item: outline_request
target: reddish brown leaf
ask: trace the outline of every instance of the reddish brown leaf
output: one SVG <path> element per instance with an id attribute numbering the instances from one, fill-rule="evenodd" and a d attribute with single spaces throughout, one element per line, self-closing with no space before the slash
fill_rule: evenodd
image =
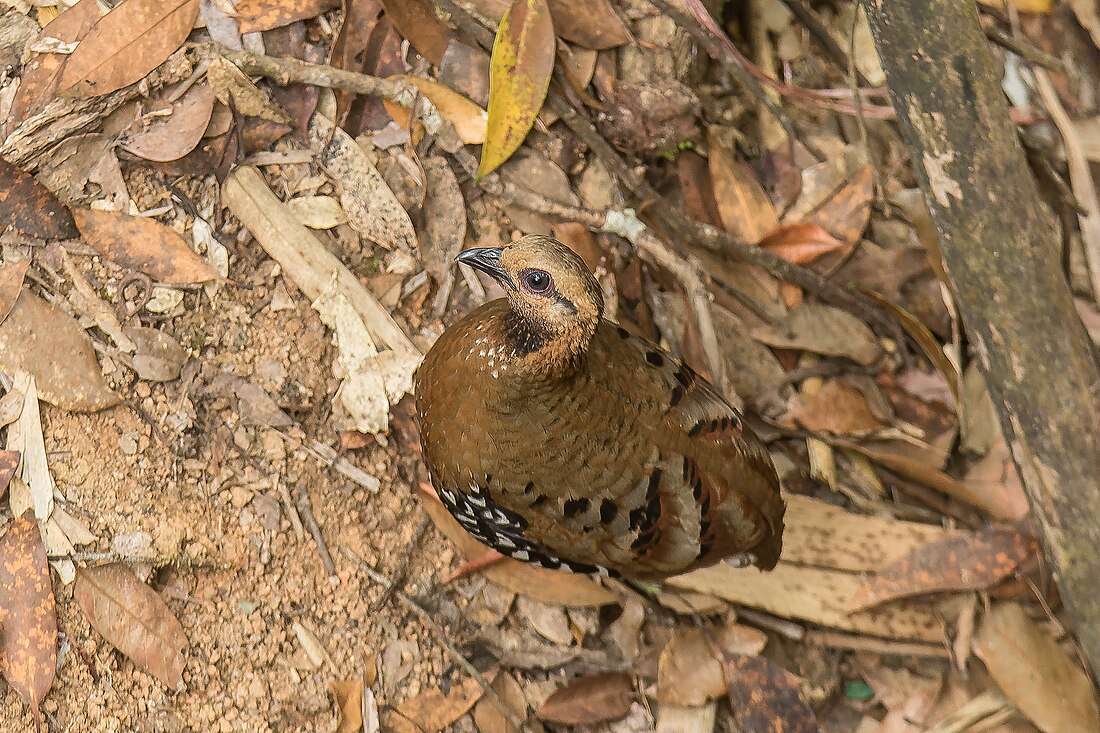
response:
<path id="1" fill-rule="evenodd" d="M 0 158 L 0 234 L 8 227 L 18 233 L 49 240 L 74 238 L 78 233 L 71 214 L 51 192 L 28 173 Z"/>
<path id="2" fill-rule="evenodd" d="M 121 142 L 121 147 L 131 153 L 155 162 L 165 162 L 179 159 L 194 149 L 201 139 L 209 124 L 215 102 L 213 91 L 208 84 L 203 83 L 194 86 L 174 103 L 160 102 L 153 103 L 152 109 L 162 112 L 151 119 L 146 127 L 127 136 Z"/>
<path id="3" fill-rule="evenodd" d="M 13 101 L 8 126 L 2 129 L 1 140 L 13 130 L 18 123 L 42 111 L 55 97 L 61 72 L 70 56 L 64 54 L 40 53 L 29 60 L 24 68 L 19 88 Z M 60 14 L 43 29 L 38 39 L 55 38 L 64 43 L 72 43 L 83 38 L 103 15 L 98 0 L 82 0 Z"/>
<path id="4" fill-rule="evenodd" d="M 873 413 L 866 397 L 858 390 L 837 379 L 829 379 L 817 391 L 809 395 L 800 393 L 794 401 L 790 410 L 784 417 L 784 421 L 800 425 L 808 430 L 838 434 L 846 434 L 864 432 L 881 428 L 883 424 Z"/>
<path id="5" fill-rule="evenodd" d="M 199 0 L 127 0 L 101 18 L 82 40 L 62 70 L 58 88 L 63 95 L 78 96 L 98 96 L 112 92 L 140 80 L 166 60 L 181 46 L 193 26 L 199 11 Z"/>
<path id="6" fill-rule="evenodd" d="M 730 704 L 739 729 L 756 733 L 817 733 L 820 729 L 815 714 L 804 697 L 797 677 L 761 656 L 727 655 L 724 660 Z"/>
<path id="7" fill-rule="evenodd" d="M 234 6 L 241 33 L 271 30 L 301 20 L 313 18 L 328 10 L 339 7 L 339 0 L 241 0 Z"/>
<path id="8" fill-rule="evenodd" d="M 76 209 L 74 215 L 82 236 L 86 243 L 100 251 L 103 255 L 124 266 L 141 271 L 158 281 L 176 285 L 200 283 L 216 279 L 218 275 L 209 264 L 191 249 L 179 234 L 154 219 L 130 216 L 116 212 L 85 209 Z"/>
<path id="9" fill-rule="evenodd" d="M 408 40 L 417 51 L 434 65 L 439 66 L 448 45 L 455 37 L 453 31 L 442 23 L 434 11 L 434 6 L 431 0 L 381 0 L 386 12 L 386 16 L 401 35 Z"/>
<path id="10" fill-rule="evenodd" d="M 780 225 L 767 234 L 760 241 L 758 245 L 795 264 L 806 264 L 823 255 L 843 247 L 845 243 L 834 237 L 819 225 L 805 222 L 797 222 Z"/>
<path id="11" fill-rule="evenodd" d="M 158 593 L 137 578 L 129 567 L 120 562 L 107 565 L 79 569 L 74 587 L 74 598 L 95 630 L 105 639 L 133 661 L 138 667 L 153 676 L 171 689 L 177 689 L 182 683 L 182 672 L 185 665 L 183 649 L 188 645 L 184 630 Z"/>
<path id="12" fill-rule="evenodd" d="M 582 725 L 617 720 L 627 714 L 636 695 L 631 677 L 623 672 L 606 672 L 579 677 L 570 681 L 547 698 L 537 712 L 537 717 L 541 720 L 569 725 Z"/>
<path id="13" fill-rule="evenodd" d="M 388 22 L 380 23 L 382 8 L 378 0 L 346 0 L 344 18 L 332 47 L 329 63 L 334 67 L 346 70 L 377 75 L 375 67 L 378 61 L 382 38 L 386 35 L 381 25 L 393 27 Z M 372 115 L 382 109 L 380 100 L 374 97 L 361 97 L 350 91 L 336 90 L 336 123 L 353 135 L 358 135 L 362 129 L 363 112 L 367 106 L 372 108 Z M 396 69 L 381 76 L 387 76 L 400 70 Z"/>
<path id="14" fill-rule="evenodd" d="M 25 275 L 30 264 L 29 259 L 0 267 L 0 324 L 2 324 L 15 305 L 21 291 Z"/>
<path id="15" fill-rule="evenodd" d="M 911 596 L 953 590 L 981 590 L 988 589 L 1013 573 L 1023 561 L 1036 552 L 1038 545 L 1036 540 L 1019 532 L 990 528 L 974 533 L 955 534 L 914 549 L 866 579 L 851 600 L 850 610 L 864 610 L 888 601 Z"/>
<path id="16" fill-rule="evenodd" d="M 57 623 L 55 602 L 43 540 L 32 510 L 27 510 L 8 529 L 0 541 L 0 668 L 7 683 L 36 709 L 52 685 L 55 675 L 57 648 Z"/>
<path id="17" fill-rule="evenodd" d="M 608 0 L 548 0 L 555 30 L 560 37 L 591 49 L 602 50 L 625 44 L 630 40 L 629 32 Z"/>
<path id="18" fill-rule="evenodd" d="M 709 167 L 718 210 L 725 230 L 750 244 L 758 242 L 778 226 L 778 217 L 774 207 L 758 180 L 754 171 L 742 161 L 735 160 L 730 151 L 711 133 L 708 137 L 709 151 Z"/>
<path id="19" fill-rule="evenodd" d="M 5 495 L 9 484 L 19 464 L 20 456 L 19 451 L 0 450 L 0 499 Z"/>
<path id="20" fill-rule="evenodd" d="M 675 161 L 677 177 L 679 181 L 685 212 L 692 218 L 720 228 L 722 224 L 708 167 L 708 161 L 693 151 L 688 150 L 676 156 Z"/>

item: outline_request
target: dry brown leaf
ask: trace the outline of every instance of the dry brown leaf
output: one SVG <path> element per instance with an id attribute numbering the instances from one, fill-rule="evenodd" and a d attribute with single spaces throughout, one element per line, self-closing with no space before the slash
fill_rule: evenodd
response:
<path id="1" fill-rule="evenodd" d="M 606 0 L 548 0 L 556 34 L 564 39 L 592 49 L 604 50 L 630 42 L 630 34 L 611 3 Z"/>
<path id="2" fill-rule="evenodd" d="M 718 699 L 727 693 L 722 664 L 712 644 L 700 628 L 686 628 L 675 631 L 659 656 L 657 676 L 656 698 L 659 702 L 683 706 L 700 706 L 713 699 Z"/>
<path id="3" fill-rule="evenodd" d="M 1017 603 L 1001 603 L 994 605 L 983 621 L 973 643 L 974 650 L 1008 698 L 1045 733 L 1063 733 L 1100 730 L 1100 714 L 1089 678 L 1045 630 L 1029 618 Z"/>
<path id="4" fill-rule="evenodd" d="M 430 0 L 380 0 L 386 11 L 386 16 L 402 36 L 408 40 L 417 51 L 434 65 L 439 66 L 449 43 L 455 38 L 454 32 L 440 21 Z"/>
<path id="5" fill-rule="evenodd" d="M 575 678 L 549 696 L 540 707 L 536 715 L 541 720 L 569 725 L 584 725 L 616 720 L 627 714 L 636 695 L 631 677 L 623 672 L 605 672 Z"/>
<path id="6" fill-rule="evenodd" d="M 812 394 L 800 393 L 792 402 L 791 408 L 781 420 L 786 423 L 800 425 L 808 430 L 836 434 L 847 434 L 865 432 L 882 428 L 883 424 L 873 413 L 867 399 L 861 391 L 850 386 L 840 379 L 828 379 Z"/>
<path id="7" fill-rule="evenodd" d="M 58 53 L 39 53 L 32 57 L 23 68 L 20 85 L 13 102 L 7 127 L 0 126 L 0 140 L 4 139 L 19 123 L 40 112 L 54 99 L 61 73 L 70 56 Z M 82 0 L 60 14 L 44 28 L 37 40 L 52 38 L 66 44 L 75 42 L 84 37 L 103 15 L 98 0 Z"/>
<path id="8" fill-rule="evenodd" d="M 834 194 L 821 206 L 805 218 L 805 223 L 817 224 L 848 245 L 854 245 L 859 241 L 870 219 L 870 211 L 874 187 L 873 169 L 869 164 L 859 169 L 853 176 L 850 182 Z"/>
<path id="9" fill-rule="evenodd" d="M 451 687 L 448 695 L 437 689 L 428 690 L 397 705 L 395 709 L 383 718 L 383 726 L 399 733 L 439 733 L 467 712 L 482 696 L 484 692 L 478 679 L 468 678 Z"/>
<path id="10" fill-rule="evenodd" d="M 875 362 L 882 353 L 881 346 L 869 327 L 854 316 L 840 309 L 813 302 L 806 302 L 791 310 L 783 323 L 754 329 L 752 337 L 770 346 L 781 348 L 802 349 L 821 354 L 846 357 L 859 364 L 867 366 Z"/>
<path id="11" fill-rule="evenodd" d="M 382 76 L 388 75 L 379 71 L 386 63 L 387 54 L 384 45 L 387 35 L 395 35 L 391 23 L 382 19 L 382 6 L 378 0 L 356 0 L 344 3 L 344 17 L 330 53 L 329 64 L 339 69 Z M 347 90 L 336 90 L 336 113 L 334 118 L 339 126 L 355 135 L 366 128 L 365 123 L 374 122 L 382 107 L 379 98 L 363 97 Z"/>
<path id="12" fill-rule="evenodd" d="M 0 158 L 0 235 L 8 230 L 40 239 L 52 240 L 74 238 L 78 233 L 71 214 L 51 192 L 27 172 Z M 0 321 L 4 317 L 0 307 Z"/>
<path id="13" fill-rule="evenodd" d="M 784 223 L 764 235 L 759 242 L 759 246 L 793 263 L 804 265 L 827 253 L 835 251 L 843 247 L 846 243 L 833 236 L 820 225 L 806 222 Z"/>
<path id="14" fill-rule="evenodd" d="M 971 466 L 965 477 L 965 484 L 968 491 L 969 503 L 982 509 L 995 518 L 1007 521 L 1016 521 L 1026 517 L 1030 510 L 1030 506 L 1008 446 L 1003 437 L 999 437 L 986 455 Z"/>
<path id="15" fill-rule="evenodd" d="M 153 676 L 172 690 L 182 687 L 182 674 L 186 660 L 182 652 L 188 643 L 183 628 L 158 593 L 137 578 L 129 567 L 120 562 L 107 565 L 79 569 L 74 588 L 74 598 L 95 630 L 105 639 L 134 662 L 139 668 Z"/>
<path id="16" fill-rule="evenodd" d="M 422 159 L 427 189 L 423 210 L 425 222 L 426 235 L 424 244 L 421 249 L 421 257 L 427 270 L 437 282 L 442 282 L 454 267 L 454 258 L 462 249 L 466 234 L 467 222 L 465 202 L 457 178 L 444 157 L 432 154 Z"/>
<path id="17" fill-rule="evenodd" d="M 486 139 L 488 116 L 486 111 L 469 99 L 435 81 L 409 75 L 401 75 L 399 78 L 415 86 L 422 95 L 432 102 L 442 118 L 453 125 L 460 140 L 465 144 L 482 145 Z M 394 103 L 388 103 L 402 110 L 407 117 L 409 111 Z M 398 113 L 394 113 L 394 118 L 399 120 Z"/>
<path id="18" fill-rule="evenodd" d="M 29 509 L 12 523 L 0 540 L 0 670 L 10 686 L 36 710 L 53 684 L 57 658 L 57 615 L 46 553 L 38 523 Z"/>
<path id="19" fill-rule="evenodd" d="M 547 603 L 569 606 L 599 606 L 616 602 L 618 597 L 587 576 L 564 573 L 533 566 L 510 558 L 506 558 L 480 572 L 489 580 L 504 588 Z M 484 554 L 488 548 L 469 535 L 448 512 L 437 498 L 421 493 L 422 504 L 430 519 L 459 549 L 465 558 L 474 559 Z"/>
<path id="20" fill-rule="evenodd" d="M 778 226 L 778 215 L 752 169 L 746 163 L 734 159 L 728 149 L 719 143 L 713 131 L 708 135 L 709 149 L 709 166 L 715 198 L 724 229 L 731 234 L 749 243 L 757 243 Z"/>
<path id="21" fill-rule="evenodd" d="M 556 55 L 556 44 L 552 19 L 546 0 L 515 0 L 499 24 L 491 55 L 491 84 L 486 138 L 477 174 L 478 180 L 495 170 L 517 150 L 526 137 L 541 109 L 548 89 Z"/>
<path id="22" fill-rule="evenodd" d="M 171 105 L 165 102 L 152 104 L 152 109 L 160 112 L 142 129 L 126 136 L 119 142 L 123 149 L 142 158 L 157 162 L 165 162 L 179 159 L 196 147 L 209 125 L 215 100 L 213 91 L 209 84 L 196 84 Z"/>
<path id="23" fill-rule="evenodd" d="M 170 334 L 155 328 L 143 326 L 133 326 L 124 329 L 125 335 L 131 339 L 137 348 L 133 358 L 133 366 L 140 379 L 157 382 L 165 382 L 177 379 L 184 364 L 188 358 L 188 353 Z"/>
<path id="24" fill-rule="evenodd" d="M 2 324 L 13 308 L 22 290 L 23 281 L 30 264 L 29 260 L 10 263 L 0 267 L 0 324 Z"/>
<path id="25" fill-rule="evenodd" d="M 363 680 L 359 678 L 347 680 L 336 680 L 331 683 L 330 688 L 338 715 L 336 733 L 359 733 L 363 724 L 362 710 L 363 696 Z"/>
<path id="26" fill-rule="evenodd" d="M 253 117 L 280 125 L 291 125 L 294 119 L 265 91 L 261 89 L 235 65 L 224 58 L 217 57 L 211 60 L 207 73 L 207 78 L 217 100 L 247 117 Z"/>
<path id="27" fill-rule="evenodd" d="M 314 18 L 328 10 L 341 6 L 339 0 L 239 0 L 235 6 L 235 14 L 239 24 L 241 33 L 271 30 L 301 20 Z"/>
<path id="28" fill-rule="evenodd" d="M 170 285 L 197 284 L 217 279 L 218 275 L 204 259 L 192 250 L 180 235 L 160 222 L 150 218 L 129 216 L 118 212 L 76 208 L 73 213 L 84 241 L 110 259 L 125 267 L 143 272 L 155 280 Z"/>
<path id="29" fill-rule="evenodd" d="M 974 533 L 957 533 L 915 549 L 867 578 L 850 602 L 850 609 L 861 610 L 903 597 L 955 590 L 986 590 L 1012 574 L 1025 560 L 1038 550 L 1037 540 L 1019 532 L 989 527 Z"/>
<path id="30" fill-rule="evenodd" d="M 10 314 L 0 325 L 0 369 L 10 374 L 23 370 L 34 376 L 41 399 L 60 408 L 80 412 L 93 412 L 117 404 L 121 398 L 110 389 L 103 376 L 89 337 L 70 315 L 24 288 Z"/>
<path id="31" fill-rule="evenodd" d="M 127 0 L 102 17 L 84 37 L 65 65 L 58 86 L 61 95 L 82 96 L 99 96 L 115 91 L 141 79 L 171 56 L 183 44 L 199 13 L 199 0 Z"/>
<path id="32" fill-rule="evenodd" d="M 474 721 L 480 733 L 519 733 L 518 729 L 502 712 L 497 701 L 485 695 L 475 706 L 473 712 Z M 522 688 L 513 676 L 506 672 L 501 672 L 492 683 L 491 687 L 509 710 L 520 720 L 527 720 L 527 701 Z"/>

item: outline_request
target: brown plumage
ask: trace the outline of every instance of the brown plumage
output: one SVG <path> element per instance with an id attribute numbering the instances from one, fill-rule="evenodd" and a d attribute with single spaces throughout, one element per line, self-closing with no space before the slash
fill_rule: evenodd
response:
<path id="1" fill-rule="evenodd" d="M 602 318 L 603 302 L 599 285 L 578 256 L 550 237 L 528 236 L 510 247 L 467 250 L 457 259 L 484 271 L 502 283 L 508 297 L 483 304 L 447 330 L 431 348 L 416 376 L 416 403 L 424 455 L 435 489 L 451 513 L 475 537 L 505 555 L 551 567 L 582 572 L 607 572 L 631 578 L 660 579 L 728 559 L 772 569 L 780 556 L 784 509 L 776 473 L 765 447 L 712 385 L 655 345 Z"/>

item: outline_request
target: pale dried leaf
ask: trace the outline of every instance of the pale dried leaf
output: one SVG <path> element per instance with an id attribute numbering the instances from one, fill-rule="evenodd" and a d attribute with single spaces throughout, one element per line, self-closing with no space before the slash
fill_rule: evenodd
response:
<path id="1" fill-rule="evenodd" d="M 29 505 L 16 507 L 16 490 L 12 490 L 13 514 L 19 517 L 26 508 L 33 508 L 36 518 L 42 522 L 47 521 L 53 511 L 55 484 L 49 469 L 42 427 L 36 383 L 34 377 L 24 371 L 16 371 L 13 381 L 12 391 L 23 395 L 22 407 L 18 418 L 8 429 L 6 449 L 21 453 L 18 477 L 28 489 Z"/>
<path id="2" fill-rule="evenodd" d="M 850 313 L 834 307 L 812 302 L 806 302 L 790 311 L 785 321 L 775 326 L 766 326 L 753 330 L 753 337 L 772 347 L 802 349 L 821 354 L 846 357 L 865 366 L 874 363 L 882 353 L 881 346 L 869 327 Z"/>
<path id="3" fill-rule="evenodd" d="M 320 195 L 293 198 L 285 203 L 300 223 L 312 229 L 330 229 L 347 221 L 347 216 L 337 200 L 330 196 Z"/>

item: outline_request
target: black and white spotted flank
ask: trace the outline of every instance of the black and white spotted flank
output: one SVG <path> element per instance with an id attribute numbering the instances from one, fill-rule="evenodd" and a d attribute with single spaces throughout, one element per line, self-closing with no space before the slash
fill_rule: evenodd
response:
<path id="1" fill-rule="evenodd" d="M 464 529 L 476 539 L 505 556 L 551 569 L 590 574 L 611 575 L 606 568 L 572 561 L 550 554 L 524 536 L 528 524 L 522 516 L 495 503 L 483 487 L 473 484 L 466 493 L 443 487 L 438 493 L 443 504 Z"/>

